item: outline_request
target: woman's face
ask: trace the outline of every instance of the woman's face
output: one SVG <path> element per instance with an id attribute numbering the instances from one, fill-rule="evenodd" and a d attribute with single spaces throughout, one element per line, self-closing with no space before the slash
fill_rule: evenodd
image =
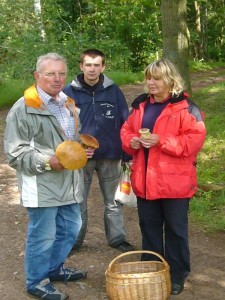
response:
<path id="1" fill-rule="evenodd" d="M 167 85 L 166 84 L 163 79 L 157 79 L 153 77 L 150 78 L 146 80 L 146 81 L 148 89 L 150 94 L 154 96 L 155 100 L 155 101 L 160 102 L 162 101 L 169 96 L 170 96 L 171 92 L 171 87 Z"/>

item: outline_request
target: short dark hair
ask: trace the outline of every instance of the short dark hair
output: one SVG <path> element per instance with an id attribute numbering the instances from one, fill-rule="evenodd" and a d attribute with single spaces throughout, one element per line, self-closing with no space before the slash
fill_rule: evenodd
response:
<path id="1" fill-rule="evenodd" d="M 105 63 L 105 54 L 101 51 L 97 49 L 91 48 L 93 49 L 88 49 L 82 52 L 80 58 L 80 63 L 82 64 L 84 60 L 85 55 L 86 56 L 89 56 L 94 58 L 98 56 L 100 56 L 102 59 L 102 65 L 106 64 Z"/>

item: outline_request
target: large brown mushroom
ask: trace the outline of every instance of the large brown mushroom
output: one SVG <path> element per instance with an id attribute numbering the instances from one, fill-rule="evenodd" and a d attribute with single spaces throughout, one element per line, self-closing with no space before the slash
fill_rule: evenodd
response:
<path id="1" fill-rule="evenodd" d="M 99 144 L 96 138 L 89 134 L 80 134 L 81 145 L 86 149 L 86 148 L 90 148 L 95 149 L 99 148 Z"/>
<path id="2" fill-rule="evenodd" d="M 73 141 L 68 140 L 63 142 L 57 146 L 55 155 L 59 161 L 64 167 L 66 169 L 70 170 L 74 170 L 82 168 L 86 165 L 87 161 L 87 155 L 85 150 L 79 142 Z"/>

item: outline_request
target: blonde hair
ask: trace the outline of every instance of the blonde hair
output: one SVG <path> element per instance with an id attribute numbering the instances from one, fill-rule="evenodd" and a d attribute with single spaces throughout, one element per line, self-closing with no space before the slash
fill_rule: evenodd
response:
<path id="1" fill-rule="evenodd" d="M 162 79 L 165 83 L 167 86 L 171 87 L 171 93 L 172 95 L 176 95 L 178 96 L 184 89 L 184 82 L 180 74 L 176 68 L 172 63 L 172 62 L 167 59 L 160 59 L 162 60 L 155 61 L 148 65 L 144 72 L 145 82 L 146 84 L 148 79 L 152 78 L 152 77 L 156 79 Z"/>

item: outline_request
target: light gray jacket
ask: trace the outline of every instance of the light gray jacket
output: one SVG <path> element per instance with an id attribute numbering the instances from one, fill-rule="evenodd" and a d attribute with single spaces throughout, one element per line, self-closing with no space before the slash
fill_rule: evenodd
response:
<path id="1" fill-rule="evenodd" d="M 54 154 L 57 146 L 67 138 L 57 120 L 44 106 L 40 99 L 39 108 L 36 103 L 34 106 L 31 98 L 28 107 L 23 96 L 14 105 L 8 114 L 4 140 L 4 147 L 6 155 L 8 159 L 9 165 L 17 171 L 18 184 L 21 197 L 22 205 L 26 207 L 46 207 L 68 205 L 76 202 L 80 203 L 83 199 L 83 173 L 82 169 L 73 171 L 67 170 L 59 172 L 53 170 L 49 171 L 45 170 L 46 159 Z M 72 106 L 69 108 L 74 115 L 74 109 Z"/>

